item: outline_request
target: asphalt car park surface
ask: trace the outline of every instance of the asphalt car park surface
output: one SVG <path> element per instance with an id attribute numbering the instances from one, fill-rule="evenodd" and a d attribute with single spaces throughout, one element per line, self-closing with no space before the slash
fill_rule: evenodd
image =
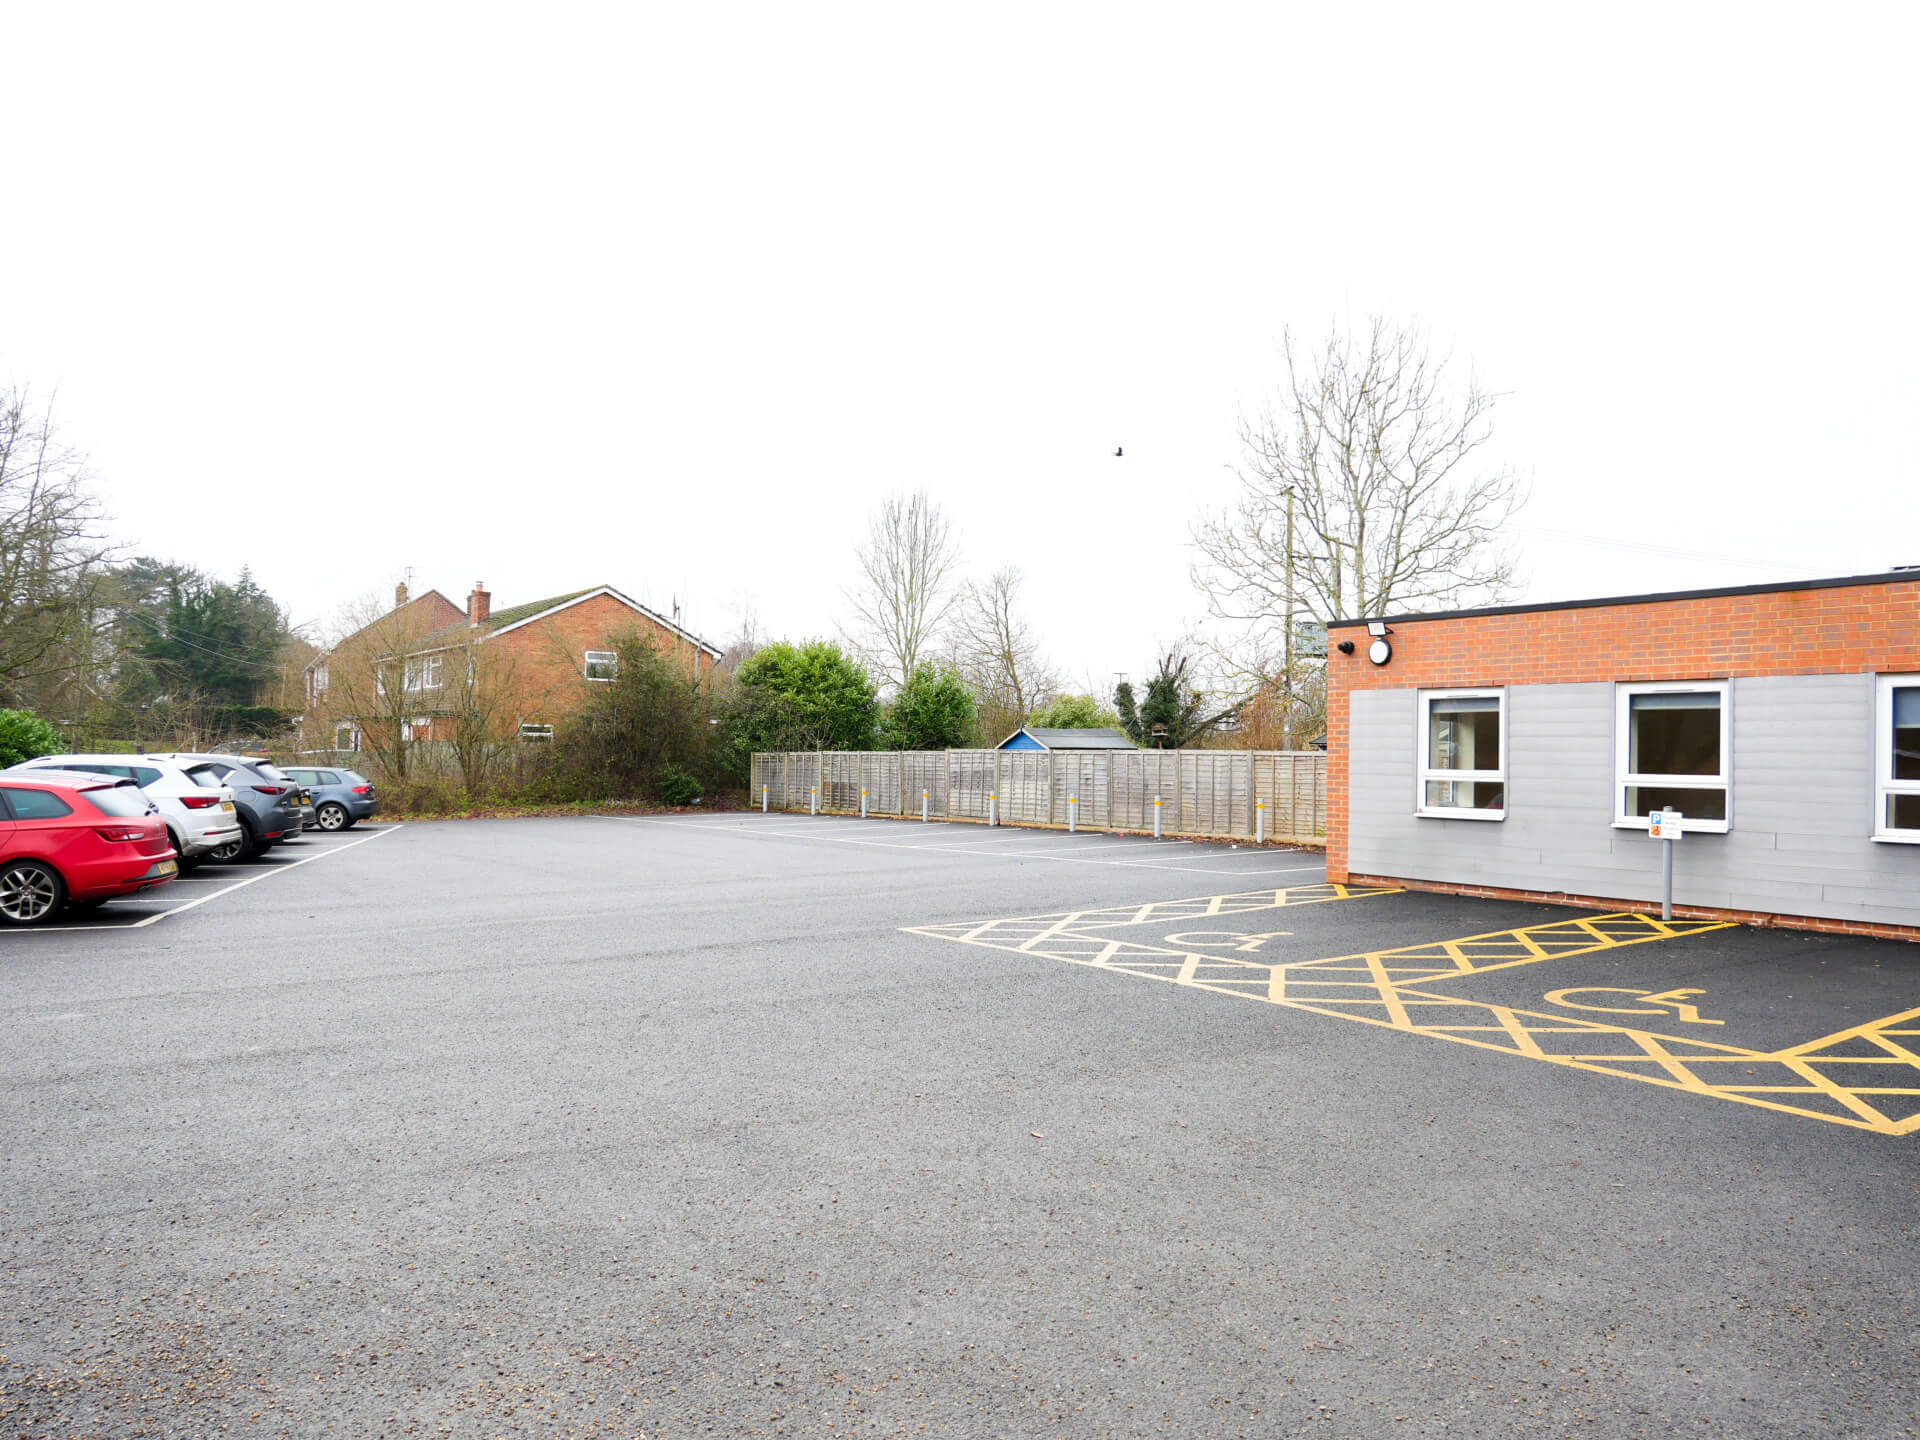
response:
<path id="1" fill-rule="evenodd" d="M 0 1221 L 0 1435 L 844 1435 L 1905 1435 L 1917 1432 L 1915 1065 L 1920 946 L 1782 932 L 1679 926 L 1530 905 L 1329 887 L 1315 855 L 1140 839 L 769 815 L 416 824 L 313 840 L 261 863 L 245 885 L 136 929 L 112 924 L 0 938 L 8 1028 Z"/>

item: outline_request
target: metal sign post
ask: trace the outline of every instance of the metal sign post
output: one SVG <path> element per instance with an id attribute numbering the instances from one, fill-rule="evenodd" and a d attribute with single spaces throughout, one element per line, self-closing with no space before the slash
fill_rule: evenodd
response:
<path id="1" fill-rule="evenodd" d="M 1670 809 L 1649 812 L 1649 835 L 1663 843 L 1663 888 L 1662 919 L 1670 921 L 1673 917 L 1673 899 L 1674 845 L 1684 834 L 1683 813 Z"/>

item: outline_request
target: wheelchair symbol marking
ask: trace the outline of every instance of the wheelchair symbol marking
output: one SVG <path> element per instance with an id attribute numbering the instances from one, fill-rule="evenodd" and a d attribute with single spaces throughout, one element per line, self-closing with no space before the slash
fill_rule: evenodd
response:
<path id="1" fill-rule="evenodd" d="M 1609 987 L 1574 987 L 1547 993 L 1545 998 L 1549 1003 L 1571 1009 L 1597 1013 L 1675 1018 L 1684 1023 L 1706 1025 L 1723 1025 L 1725 1021 L 1703 1018 L 1687 998 L 1705 995 L 1704 989 L 1675 989 L 1659 992 Z M 1583 1003 L 1567 998 L 1575 995 L 1632 997 L 1643 1003 L 1637 1007 Z"/>
<path id="2" fill-rule="evenodd" d="M 1166 942 L 1171 945 L 1177 945 L 1200 949 L 1228 948 L 1240 953 L 1255 953 L 1270 939 L 1290 936 L 1292 932 L 1280 931 L 1251 934 L 1228 931 L 1198 931 L 1167 935 Z"/>

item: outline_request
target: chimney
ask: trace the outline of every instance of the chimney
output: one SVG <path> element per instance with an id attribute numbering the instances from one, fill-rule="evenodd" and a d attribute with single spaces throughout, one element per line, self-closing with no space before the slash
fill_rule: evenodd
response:
<path id="1" fill-rule="evenodd" d="M 476 581 L 475 587 L 470 594 L 468 604 L 468 613 L 470 625 L 476 627 L 483 624 L 488 620 L 490 612 L 490 594 L 484 587 L 484 581 Z"/>
<path id="2" fill-rule="evenodd" d="M 395 594 L 395 610 L 404 607 L 408 601 L 408 585 L 403 581 L 396 585 Z"/>

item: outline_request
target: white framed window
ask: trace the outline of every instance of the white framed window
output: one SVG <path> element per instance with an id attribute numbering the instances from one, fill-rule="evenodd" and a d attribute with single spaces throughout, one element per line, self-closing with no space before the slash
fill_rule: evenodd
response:
<path id="1" fill-rule="evenodd" d="M 360 748 L 360 736 L 357 727 L 350 722 L 342 722 L 336 725 L 334 736 L 335 743 L 334 748 L 341 751 L 357 752 Z"/>
<path id="2" fill-rule="evenodd" d="M 376 695 L 383 698 L 387 695 L 386 671 L 383 667 L 375 669 Z"/>
<path id="3" fill-rule="evenodd" d="M 553 738 L 554 728 L 551 723 L 537 722 L 522 720 L 519 724 L 519 737 L 522 741 L 533 742 L 550 742 Z"/>
<path id="4" fill-rule="evenodd" d="M 1872 838 L 1878 841 L 1920 844 L 1920 675 L 1885 675 L 1877 677 L 1875 701 L 1875 810 Z"/>
<path id="5" fill-rule="evenodd" d="M 1417 767 L 1416 814 L 1423 817 L 1504 820 L 1506 812 L 1506 714 L 1504 690 L 1473 690 L 1422 691 L 1419 696 L 1419 757 Z"/>
<path id="6" fill-rule="evenodd" d="M 1646 830 L 1650 811 L 1670 808 L 1684 815 L 1686 830 L 1726 834 L 1732 821 L 1731 788 L 1730 686 L 1724 681 L 1616 685 L 1615 825 Z"/>
<path id="7" fill-rule="evenodd" d="M 404 666 L 404 687 L 406 691 L 414 692 L 441 688 L 443 683 L 444 656 L 434 654 L 407 660 Z"/>
<path id="8" fill-rule="evenodd" d="M 618 658 L 617 652 L 589 650 L 584 653 L 585 676 L 589 681 L 602 682 L 612 682 L 617 678 Z"/>
<path id="9" fill-rule="evenodd" d="M 329 688 L 329 673 L 327 665 L 322 664 L 315 667 L 313 671 L 312 688 L 315 695 L 323 693 Z"/>
<path id="10" fill-rule="evenodd" d="M 423 742 L 431 739 L 432 723 L 430 717 L 415 717 L 406 722 L 404 739 L 414 742 Z"/>

